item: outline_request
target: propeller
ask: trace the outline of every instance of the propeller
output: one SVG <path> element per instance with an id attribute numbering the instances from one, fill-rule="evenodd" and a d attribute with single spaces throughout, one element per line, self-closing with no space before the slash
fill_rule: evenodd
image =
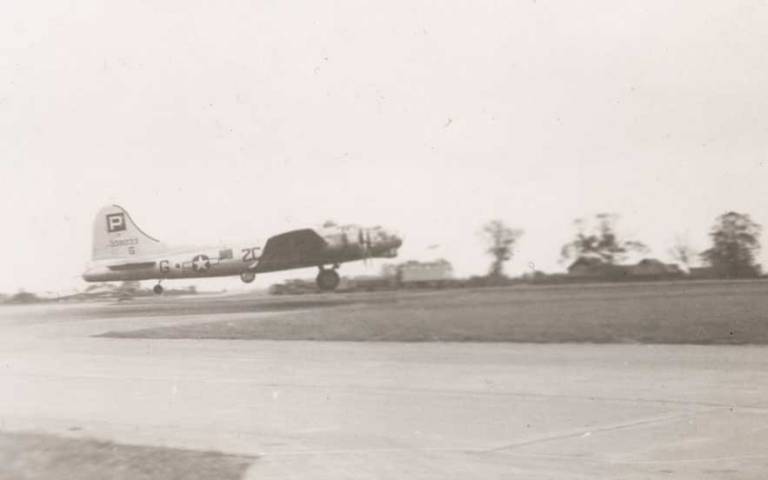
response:
<path id="1" fill-rule="evenodd" d="M 359 232 L 358 239 L 362 249 L 363 253 L 363 262 L 366 267 L 366 269 L 368 265 L 368 261 L 370 257 L 370 249 L 371 245 L 370 232 L 369 230 L 360 228 Z"/>

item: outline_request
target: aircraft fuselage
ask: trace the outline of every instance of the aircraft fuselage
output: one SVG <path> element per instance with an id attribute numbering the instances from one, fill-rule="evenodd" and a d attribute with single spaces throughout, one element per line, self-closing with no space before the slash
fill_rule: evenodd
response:
<path id="1" fill-rule="evenodd" d="M 91 282 L 153 280 L 232 276 L 239 275 L 244 282 L 250 282 L 260 273 L 309 267 L 320 267 L 317 282 L 321 290 L 333 290 L 339 283 L 339 277 L 335 270 L 342 263 L 376 257 L 395 257 L 402 242 L 398 236 L 380 227 L 365 228 L 353 225 L 327 225 L 321 228 L 309 228 L 289 231 L 272 236 L 265 242 L 213 247 L 170 248 L 141 230 L 122 207 L 113 205 L 103 207 L 96 216 L 93 227 L 93 241 L 92 262 L 83 274 L 85 280 Z M 163 288 L 158 284 L 154 290 L 160 294 Z"/>
<path id="2" fill-rule="evenodd" d="M 366 240 L 371 233 L 364 233 L 362 245 L 347 231 L 347 241 L 335 242 L 333 238 L 321 237 L 326 243 L 320 247 L 302 251 L 303 245 L 297 245 L 293 248 L 284 248 L 282 253 L 264 256 L 265 246 L 263 242 L 230 246 L 193 248 L 167 251 L 168 253 L 145 258 L 135 257 L 127 261 L 123 259 L 118 261 L 111 260 L 93 261 L 82 277 L 88 282 L 115 281 L 126 281 L 234 276 L 238 276 L 326 265 L 337 265 L 348 262 L 370 258 L 390 258 L 396 256 L 401 241 L 397 238 L 380 238 L 376 236 L 371 240 Z"/>

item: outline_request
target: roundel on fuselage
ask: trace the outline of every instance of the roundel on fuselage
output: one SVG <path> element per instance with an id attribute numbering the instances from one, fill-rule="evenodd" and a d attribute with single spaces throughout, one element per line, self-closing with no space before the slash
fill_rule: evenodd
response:
<path id="1" fill-rule="evenodd" d="M 202 272 L 207 271 L 210 267 L 210 260 L 208 256 L 200 254 L 202 255 L 197 255 L 193 258 L 192 263 L 192 267 L 195 272 Z"/>

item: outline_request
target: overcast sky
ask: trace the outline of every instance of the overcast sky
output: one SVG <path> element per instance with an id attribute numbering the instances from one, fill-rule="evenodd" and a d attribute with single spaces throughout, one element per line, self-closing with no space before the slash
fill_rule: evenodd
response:
<path id="1" fill-rule="evenodd" d="M 0 291 L 65 289 L 82 285 L 79 275 L 89 259 L 92 218 L 102 204 L 119 203 L 144 230 L 168 243 L 206 243 L 268 236 L 287 228 L 316 224 L 325 220 L 394 226 L 406 237 L 401 259 L 447 256 L 460 274 L 484 273 L 488 265 L 478 233 L 483 222 L 497 217 L 526 231 L 509 271 L 562 270 L 558 250 L 573 234 L 573 218 L 608 211 L 621 214 L 620 231 L 651 246 L 653 255 L 664 259 L 675 236 L 685 235 L 694 247 L 706 249 L 708 231 L 716 215 L 728 210 L 747 212 L 768 228 L 765 188 L 768 180 L 768 4 L 756 0 L 430 1 L 116 1 L 15 2 L 5 7 L 0 18 L 0 247 L 4 258 Z M 218 287 L 239 287 L 237 278 L 209 283 Z M 256 285 L 266 286 L 281 276 L 265 275 Z M 343 273 L 364 273 L 364 267 L 344 266 Z"/>

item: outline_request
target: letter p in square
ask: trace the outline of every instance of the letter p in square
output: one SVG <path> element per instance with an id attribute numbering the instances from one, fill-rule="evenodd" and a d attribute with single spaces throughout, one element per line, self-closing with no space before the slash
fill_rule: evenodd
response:
<path id="1" fill-rule="evenodd" d="M 126 230 L 125 218 L 123 213 L 107 214 L 106 216 L 107 226 L 107 232 L 112 233 Z"/>

